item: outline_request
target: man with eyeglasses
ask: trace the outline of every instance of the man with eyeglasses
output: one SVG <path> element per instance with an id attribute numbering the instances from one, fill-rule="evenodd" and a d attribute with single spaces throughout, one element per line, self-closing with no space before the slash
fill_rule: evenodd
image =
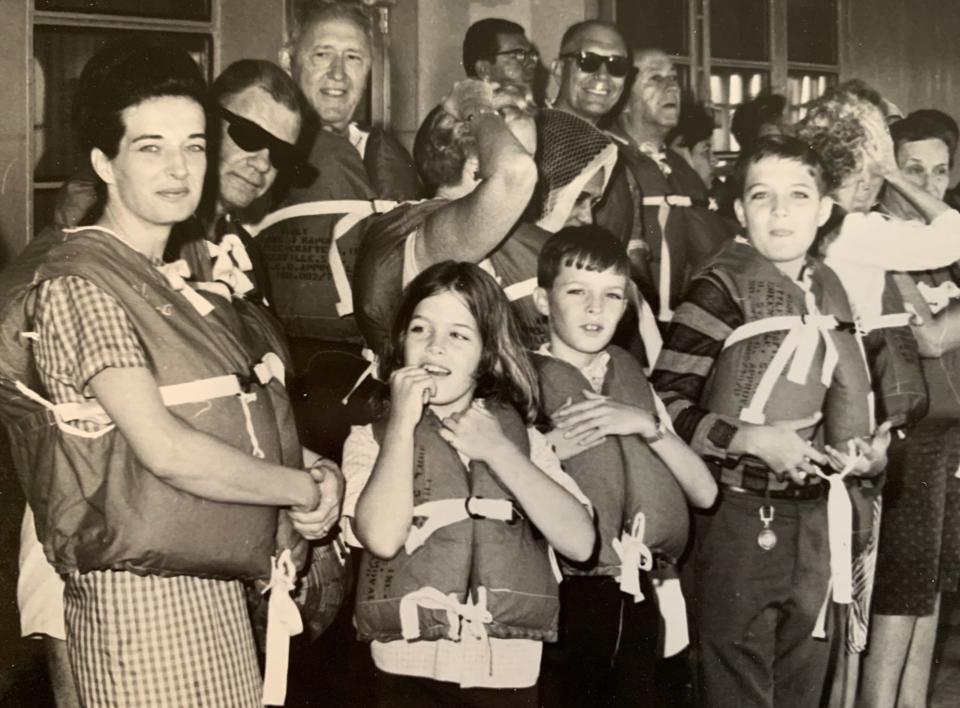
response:
<path id="1" fill-rule="evenodd" d="M 628 168 L 628 183 L 639 204 L 640 222 L 635 225 L 629 247 L 632 261 L 641 277 L 641 290 L 654 307 L 658 320 L 663 328 L 671 320 L 673 310 L 693 275 L 733 234 L 733 229 L 711 209 L 707 187 L 685 159 L 665 144 L 668 133 L 678 125 L 681 103 L 681 92 L 673 62 L 662 50 L 646 49 L 636 56 L 636 76 L 623 111 L 609 131 L 621 146 L 621 155 Z"/>
<path id="2" fill-rule="evenodd" d="M 533 93 L 537 70 L 540 65 L 539 53 L 526 37 L 523 27 L 513 22 L 498 18 L 487 18 L 474 23 L 466 32 L 462 49 L 464 70 L 468 77 L 519 87 L 526 93 Z"/>

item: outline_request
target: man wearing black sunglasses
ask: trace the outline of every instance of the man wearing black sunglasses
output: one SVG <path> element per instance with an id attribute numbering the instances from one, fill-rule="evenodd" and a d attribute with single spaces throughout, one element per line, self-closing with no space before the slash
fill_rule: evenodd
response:
<path id="1" fill-rule="evenodd" d="M 732 236 L 732 227 L 711 210 L 707 187 L 682 156 L 665 145 L 667 135 L 679 122 L 681 94 L 676 70 L 671 59 L 660 49 L 647 49 L 638 54 L 636 60 L 637 73 L 624 109 L 609 132 L 620 143 L 622 160 L 629 168 L 630 189 L 638 195 L 641 228 L 631 239 L 631 258 L 641 276 L 640 288 L 654 307 L 658 321 L 665 327 L 694 273 Z"/>
<path id="2" fill-rule="evenodd" d="M 627 76 L 631 73 L 632 64 L 624 39 L 614 25 L 599 21 L 589 20 L 570 27 L 562 38 L 559 58 L 553 62 L 552 73 L 560 88 L 553 107 L 572 113 L 589 122 L 595 124 L 615 107 L 623 92 Z"/>

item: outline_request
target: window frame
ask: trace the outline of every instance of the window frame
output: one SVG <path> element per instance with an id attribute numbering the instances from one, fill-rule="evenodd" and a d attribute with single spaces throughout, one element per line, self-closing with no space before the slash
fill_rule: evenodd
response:
<path id="1" fill-rule="evenodd" d="M 764 71 L 769 74 L 769 90 L 789 97 L 789 75 L 792 70 L 831 75 L 837 82 L 845 73 L 846 44 L 844 31 L 848 0 L 836 0 L 837 60 L 836 64 L 788 61 L 788 0 L 768 0 L 769 36 L 769 61 L 737 60 L 728 60 L 711 56 L 710 48 L 710 2 L 721 2 L 725 0 L 680 0 L 687 3 L 689 55 L 670 55 L 674 63 L 687 65 L 690 69 L 690 91 L 697 100 L 709 103 L 710 91 L 710 79 L 713 67 Z M 616 0 L 598 0 L 598 17 L 616 23 Z M 799 108 L 788 104 L 787 110 L 793 112 Z M 737 153 L 729 152 L 725 155 L 733 155 Z"/>

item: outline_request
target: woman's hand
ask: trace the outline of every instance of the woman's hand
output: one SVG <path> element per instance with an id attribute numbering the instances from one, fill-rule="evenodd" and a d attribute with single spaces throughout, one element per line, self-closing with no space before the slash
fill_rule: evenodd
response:
<path id="1" fill-rule="evenodd" d="M 319 504 L 313 509 L 308 510 L 300 509 L 290 510 L 289 515 L 295 529 L 307 540 L 316 540 L 325 538 L 338 521 L 344 488 L 342 474 L 339 468 L 332 460 L 322 458 L 308 470 L 316 485 L 320 496 Z"/>
<path id="2" fill-rule="evenodd" d="M 511 444 L 504 434 L 497 419 L 479 402 L 475 401 L 467 410 L 442 419 L 444 427 L 438 433 L 457 450 L 472 460 L 488 462 Z"/>
<path id="3" fill-rule="evenodd" d="M 424 369 L 420 367 L 404 367 L 393 372 L 390 378 L 391 398 L 390 421 L 412 430 L 420 420 L 424 406 L 428 403 L 431 397 L 436 394 L 436 383 L 434 378 Z"/>

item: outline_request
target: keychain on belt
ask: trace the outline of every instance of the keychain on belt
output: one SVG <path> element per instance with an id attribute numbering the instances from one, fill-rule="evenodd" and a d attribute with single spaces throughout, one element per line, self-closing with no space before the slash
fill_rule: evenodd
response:
<path id="1" fill-rule="evenodd" d="M 778 540 L 776 534 L 771 527 L 773 521 L 775 516 L 775 511 L 773 505 L 761 505 L 759 508 L 759 517 L 764 527 L 759 532 L 757 538 L 757 545 L 764 551 L 769 551 L 775 547 Z"/>

